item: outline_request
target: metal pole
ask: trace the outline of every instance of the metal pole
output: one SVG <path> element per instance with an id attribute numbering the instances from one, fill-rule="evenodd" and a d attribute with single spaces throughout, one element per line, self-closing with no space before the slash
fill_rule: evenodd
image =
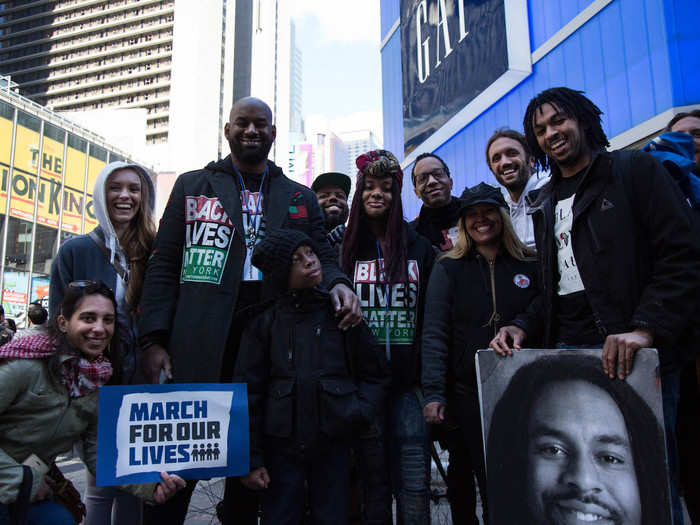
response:
<path id="1" fill-rule="evenodd" d="M 12 185 L 15 152 L 16 138 L 18 114 L 18 110 L 15 106 L 13 117 L 13 127 L 10 157 L 10 164 L 8 172 L 6 195 L 6 203 L 3 230 L 2 246 L 4 247 L 2 260 L 0 263 L 0 290 L 4 290 L 4 276 L 5 262 L 7 254 L 7 240 L 9 223 L 10 205 L 10 197 Z"/>
<path id="2" fill-rule="evenodd" d="M 34 260 L 38 210 L 38 200 L 40 185 L 44 134 L 45 123 L 43 119 L 41 119 L 39 148 L 37 160 L 37 167 L 33 214 L 32 223 L 32 231 L 30 245 L 29 272 L 28 279 L 28 288 L 25 300 L 25 312 L 31 298 L 32 280 L 34 271 L 33 264 Z"/>

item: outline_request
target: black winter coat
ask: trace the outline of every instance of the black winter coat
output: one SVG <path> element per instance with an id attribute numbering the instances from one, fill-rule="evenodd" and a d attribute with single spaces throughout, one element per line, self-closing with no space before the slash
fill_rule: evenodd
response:
<path id="1" fill-rule="evenodd" d="M 251 470 L 264 465 L 264 437 L 282 438 L 290 453 L 303 454 L 311 452 L 320 432 L 331 439 L 348 439 L 355 436 L 373 421 L 376 409 L 382 401 L 388 381 L 388 371 L 384 355 L 378 349 L 365 322 L 347 332 L 339 331 L 330 296 L 320 289 L 286 292 L 253 320 L 243 333 L 235 374 L 236 381 L 247 382 L 249 405 L 251 453 Z"/>
<path id="2" fill-rule="evenodd" d="M 574 255 L 596 325 L 602 337 L 639 328 L 650 329 L 654 335 L 654 346 L 659 348 L 662 366 L 676 363 L 680 352 L 698 343 L 687 338 L 697 310 L 700 285 L 700 237 L 691 222 L 691 212 L 675 182 L 657 159 L 639 150 L 596 154 L 589 169 L 581 181 L 574 200 L 571 236 Z M 540 272 L 541 296 L 513 323 L 525 330 L 528 336 L 541 339 L 545 348 L 554 345 L 557 258 L 553 231 L 556 200 L 554 186 L 561 176 L 555 173 L 549 183 L 527 196 L 532 212 Z"/>
<path id="3" fill-rule="evenodd" d="M 390 347 L 391 359 L 390 366 L 392 382 L 391 387 L 395 391 L 407 390 L 420 385 L 420 351 L 425 293 L 435 257 L 435 253 L 428 239 L 417 233 L 404 222 L 407 244 L 407 261 L 415 261 L 415 267 L 411 271 L 416 273 L 418 282 L 398 283 L 388 288 L 391 297 L 390 309 L 412 308 L 412 304 L 415 299 L 415 330 L 411 344 L 392 343 Z M 379 296 L 384 296 L 384 284 L 364 284 L 357 266 L 360 261 L 376 261 L 377 257 L 376 239 L 369 231 L 360 241 L 352 269 L 354 284 L 366 321 L 375 334 L 378 345 L 385 354 L 385 334 L 383 321 L 372 317 L 372 312 L 382 308 L 378 303 L 382 302 Z"/>
<path id="4" fill-rule="evenodd" d="M 171 357 L 174 382 L 218 382 L 227 340 L 239 292 L 246 254 L 239 189 L 229 156 L 202 169 L 183 174 L 177 179 L 162 218 L 147 269 L 141 301 L 140 333 L 142 337 L 155 339 L 165 345 Z M 307 188 L 288 179 L 274 163 L 268 161 L 269 176 L 263 189 L 263 207 L 266 232 L 282 228 L 291 228 L 303 231 L 315 241 L 322 266 L 325 287 L 329 289 L 339 281 L 351 287 L 350 282 L 338 267 L 336 257 L 326 238 L 323 218 L 314 193 Z M 187 277 L 185 270 L 192 273 L 183 256 L 188 254 L 198 270 L 210 272 L 200 277 Z M 263 284 L 263 299 L 273 297 L 273 291 Z"/>
<path id="5" fill-rule="evenodd" d="M 474 249 L 468 254 L 460 259 L 441 258 L 435 265 L 429 281 L 425 304 L 424 324 L 422 340 L 422 380 L 425 404 L 436 401 L 446 405 L 448 398 L 455 390 L 477 392 L 477 381 L 475 369 L 475 355 L 477 350 L 487 348 L 496 331 L 525 309 L 538 294 L 536 262 L 518 261 L 503 250 L 492 264 Z M 496 307 L 494 316 L 493 289 L 495 289 Z"/>

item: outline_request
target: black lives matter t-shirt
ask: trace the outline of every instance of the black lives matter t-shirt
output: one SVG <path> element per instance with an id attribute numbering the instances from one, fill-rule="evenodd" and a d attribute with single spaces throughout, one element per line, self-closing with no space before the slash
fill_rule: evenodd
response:
<path id="1" fill-rule="evenodd" d="M 557 201 L 555 207 L 554 230 L 555 243 L 557 250 L 557 294 L 555 298 L 555 341 L 571 345 L 601 344 L 603 339 L 596 326 L 594 316 L 585 291 L 572 248 L 572 236 L 571 232 L 573 213 L 573 204 L 578 187 L 586 170 L 583 170 L 573 176 L 559 179 L 554 189 Z"/>

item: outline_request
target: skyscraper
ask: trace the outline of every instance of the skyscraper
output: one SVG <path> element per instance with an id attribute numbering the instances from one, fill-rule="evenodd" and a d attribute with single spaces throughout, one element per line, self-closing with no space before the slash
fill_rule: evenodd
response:
<path id="1" fill-rule="evenodd" d="M 339 134 L 347 149 L 348 160 L 347 163 L 347 173 L 354 182 L 357 173 L 357 169 L 355 163 L 355 159 L 360 155 L 368 151 L 379 148 L 376 136 L 372 131 L 368 129 L 344 132 Z"/>
<path id="2" fill-rule="evenodd" d="M 157 171 L 183 171 L 201 167 L 210 160 L 227 155 L 228 147 L 223 136 L 223 128 L 234 100 L 251 94 L 265 100 L 273 110 L 279 135 L 272 154 L 280 166 L 286 167 L 288 160 L 288 131 L 290 119 L 290 19 L 286 2 L 253 0 L 56 0 L 29 2 L 17 0 L 0 2 L 0 74 L 10 75 L 25 96 L 56 111 L 71 112 L 71 116 L 109 138 L 143 134 L 143 149 L 135 152 L 153 164 Z M 128 109 L 146 121 L 142 126 L 133 124 L 134 120 L 116 118 Z M 93 112 L 92 117 L 79 112 Z"/>

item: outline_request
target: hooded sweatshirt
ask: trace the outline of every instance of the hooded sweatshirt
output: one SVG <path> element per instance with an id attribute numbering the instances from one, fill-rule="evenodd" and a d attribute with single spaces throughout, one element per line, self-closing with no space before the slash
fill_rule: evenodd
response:
<path id="1" fill-rule="evenodd" d="M 95 214 L 99 224 L 94 231 L 103 240 L 109 255 L 109 259 L 88 235 L 83 235 L 70 239 L 62 244 L 52 264 L 50 280 L 49 303 L 49 314 L 54 315 L 63 299 L 64 291 L 70 282 L 80 280 L 101 280 L 114 291 L 117 302 L 120 330 L 123 343 L 132 348 L 137 340 L 134 320 L 132 314 L 132 307 L 125 301 L 126 283 L 112 266 L 117 261 L 128 272 L 127 259 L 120 245 L 113 225 L 109 217 L 106 201 L 106 183 L 109 176 L 116 170 L 129 168 L 138 173 L 142 184 L 148 185 L 150 195 L 149 202 L 141 202 L 141 206 L 148 206 L 153 213 L 155 206 L 155 188 L 152 180 L 145 169 L 137 164 L 115 161 L 105 166 L 98 175 L 93 190 L 93 202 Z M 134 359 L 125 358 L 125 380 L 133 374 Z"/>

